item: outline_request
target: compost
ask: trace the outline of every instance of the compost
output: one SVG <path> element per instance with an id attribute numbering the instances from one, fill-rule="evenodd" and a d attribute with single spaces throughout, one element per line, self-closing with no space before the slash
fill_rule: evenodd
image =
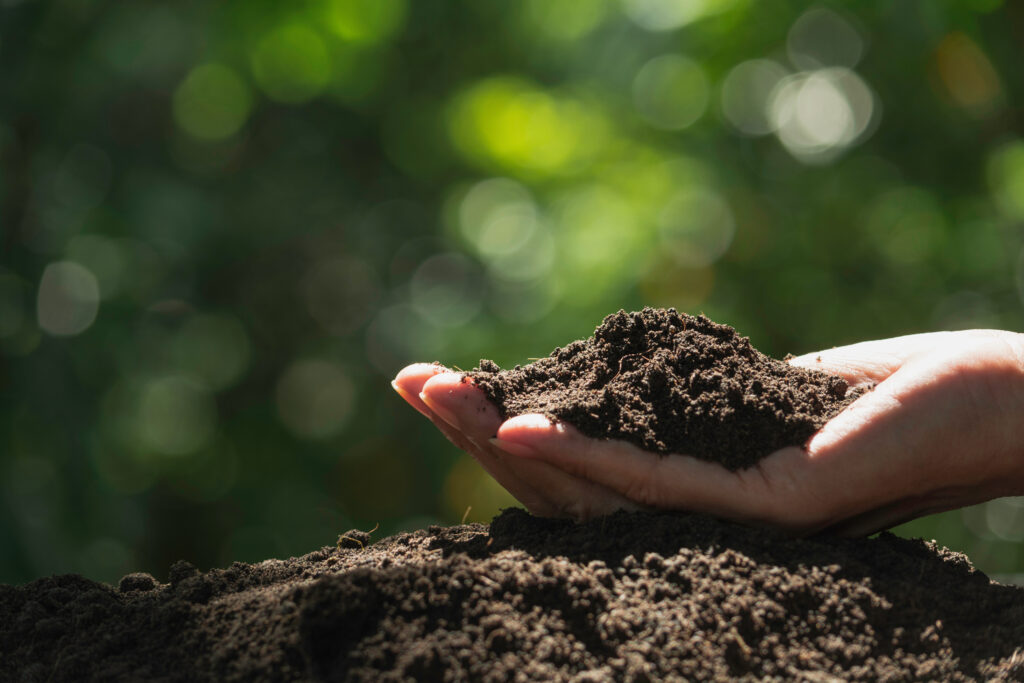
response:
<path id="1" fill-rule="evenodd" d="M 39 681 L 126 680 L 184 681 L 573 680 L 797 680 L 801 681 L 1020 680 L 1024 673 L 1024 590 L 990 581 L 961 555 L 927 543 L 884 535 L 875 539 L 790 538 L 697 515 L 622 512 L 583 524 L 532 517 L 521 510 L 507 510 L 488 526 L 433 527 L 367 545 L 358 534 L 302 557 L 200 571 L 185 561 L 174 564 L 163 582 L 147 574 L 129 574 L 115 587 L 72 575 L 41 579 L 20 587 L 0 586 L 0 680 Z"/>
<path id="2" fill-rule="evenodd" d="M 827 421 L 863 393 L 866 387 L 850 388 L 842 378 L 822 372 L 801 369 L 762 354 L 731 327 L 669 309 L 646 308 L 633 314 L 622 311 L 606 317 L 591 337 L 554 350 L 548 357 L 503 372 L 493 361 L 482 360 L 478 368 L 466 373 L 498 408 L 503 418 L 535 412 L 568 422 L 590 437 L 622 439 L 659 454 L 680 453 L 719 463 L 732 470 L 748 467 L 784 446 L 801 446 Z"/>

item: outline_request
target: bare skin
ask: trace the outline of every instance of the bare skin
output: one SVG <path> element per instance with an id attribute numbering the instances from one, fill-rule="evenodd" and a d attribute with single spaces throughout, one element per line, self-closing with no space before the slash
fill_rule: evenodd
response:
<path id="1" fill-rule="evenodd" d="M 553 423 L 542 415 L 521 415 L 503 422 L 481 390 L 440 365 L 414 364 L 400 371 L 392 385 L 411 405 L 432 420 L 452 442 L 475 457 L 485 469 L 533 514 L 585 519 L 621 509 L 657 508 L 702 511 L 745 523 L 783 528 L 802 535 L 825 529 L 847 535 L 864 535 L 924 515 L 1008 495 L 1024 495 L 1024 335 L 995 329 L 913 335 L 837 348 L 792 359 L 793 365 L 830 371 L 845 378 L 853 386 L 878 385 L 830 421 L 802 447 L 779 449 L 754 467 L 736 472 L 686 455 L 659 456 L 624 442 L 584 437 L 569 424 Z"/>

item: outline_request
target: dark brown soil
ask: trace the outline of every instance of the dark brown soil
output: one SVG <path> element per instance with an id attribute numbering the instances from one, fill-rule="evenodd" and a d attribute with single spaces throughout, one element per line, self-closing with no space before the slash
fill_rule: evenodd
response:
<path id="1" fill-rule="evenodd" d="M 955 680 L 1021 680 L 1024 658 L 1015 654 L 1024 641 L 1024 590 L 990 582 L 961 555 L 888 535 L 868 540 L 792 539 L 695 515 L 621 513 L 580 525 L 509 510 L 488 526 L 435 527 L 366 546 L 328 547 L 299 558 L 199 572 L 185 561 L 174 565 L 165 584 L 143 573 L 126 576 L 117 588 L 72 575 L 42 579 L 20 587 L 0 586 L 0 680 L 36 681 L 555 680 Z"/>
<path id="2" fill-rule="evenodd" d="M 467 374 L 498 407 L 504 418 L 535 412 L 570 423 L 588 436 L 624 440 L 659 454 L 682 453 L 720 463 L 732 470 L 748 467 L 782 446 L 803 446 L 813 433 L 863 392 L 849 389 L 844 379 L 824 373 L 799 369 L 760 353 L 731 327 L 671 310 L 646 308 L 633 314 L 622 311 L 607 317 L 591 337 L 556 349 L 549 357 L 503 372 L 494 362 L 482 359 L 480 366 Z"/>

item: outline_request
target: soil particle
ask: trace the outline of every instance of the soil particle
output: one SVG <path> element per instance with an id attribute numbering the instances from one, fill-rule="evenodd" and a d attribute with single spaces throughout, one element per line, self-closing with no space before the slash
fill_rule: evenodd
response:
<path id="1" fill-rule="evenodd" d="M 199 569 L 189 562 L 183 560 L 179 560 L 170 567 L 168 574 L 168 581 L 172 586 L 176 586 L 186 580 L 199 574 Z"/>
<path id="2" fill-rule="evenodd" d="M 370 544 L 371 533 L 356 529 L 352 529 L 339 536 L 337 544 L 339 549 L 363 549 Z"/>
<path id="3" fill-rule="evenodd" d="M 177 585 L 157 584 L 145 591 L 137 573 L 122 580 L 122 591 L 73 575 L 41 579 L 20 587 L 0 586 L 0 680 L 48 681 L 129 680 L 179 681 L 616 680 L 1017 680 L 1024 667 L 1024 590 L 991 582 L 960 554 L 886 534 L 874 539 L 790 538 L 697 515 L 623 512 L 582 524 L 533 517 L 520 510 L 507 510 L 490 524 L 435 528 L 391 537 L 362 549 L 325 548 L 302 557 L 193 573 L 176 564 Z"/>
<path id="4" fill-rule="evenodd" d="M 122 578 L 119 583 L 118 589 L 123 593 L 134 591 L 146 591 L 153 590 L 157 585 L 156 579 L 147 573 L 139 572 L 128 574 Z"/>
<path id="5" fill-rule="evenodd" d="M 493 361 L 481 360 L 479 367 L 467 374 L 497 406 L 503 418 L 535 412 L 570 423 L 588 436 L 624 440 L 659 454 L 682 453 L 719 463 L 732 470 L 748 467 L 767 455 L 784 446 L 801 446 L 827 421 L 863 393 L 862 389 L 850 390 L 844 379 L 822 372 L 803 370 L 760 353 L 731 327 L 671 310 L 647 308 L 633 314 L 621 311 L 605 318 L 592 337 L 572 343 L 531 364 L 503 372 Z"/>

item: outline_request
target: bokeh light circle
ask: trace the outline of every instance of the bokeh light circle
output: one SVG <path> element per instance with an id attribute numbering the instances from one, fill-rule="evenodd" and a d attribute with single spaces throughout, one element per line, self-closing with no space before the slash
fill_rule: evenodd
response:
<path id="1" fill-rule="evenodd" d="M 372 44 L 379 43 L 389 38 L 398 31 L 403 24 L 407 10 L 405 0 L 329 0 L 327 4 L 327 26 L 346 41 L 358 44 Z"/>
<path id="2" fill-rule="evenodd" d="M 1019 543 L 1024 540 L 1024 497 L 1005 497 L 990 501 L 984 504 L 985 522 L 988 530 L 998 538 L 1011 543 Z"/>
<path id="3" fill-rule="evenodd" d="M 797 158 L 807 163 L 826 163 L 836 157 L 841 151 L 862 139 L 876 115 L 876 100 L 871 90 L 857 74 L 846 68 L 829 68 L 795 74 L 780 81 L 773 92 L 769 104 L 769 114 L 780 141 Z"/>
<path id="4" fill-rule="evenodd" d="M 216 411 L 213 400 L 205 386 L 187 376 L 171 375 L 150 380 L 143 387 L 139 398 L 137 426 L 140 443 L 144 448 L 162 455 L 179 456 L 194 453 L 206 444 L 213 435 L 216 425 Z"/>
<path id="5" fill-rule="evenodd" d="M 459 206 L 459 229 L 464 238 L 484 257 L 493 257 L 513 253 L 528 241 L 537 228 L 538 218 L 538 208 L 528 189 L 518 182 L 505 178 L 493 178 L 477 183 L 466 193 Z"/>
<path id="6" fill-rule="evenodd" d="M 830 8 L 816 7 L 806 12 L 794 22 L 787 36 L 787 50 L 790 61 L 800 69 L 815 69 L 825 67 L 842 67 L 853 68 L 861 59 L 865 50 L 865 42 L 858 30 L 853 26 L 849 20 Z"/>
<path id="7" fill-rule="evenodd" d="M 527 188 L 518 182 L 505 178 L 492 178 L 477 183 L 466 192 L 458 206 L 458 222 L 460 233 L 486 264 L 488 272 L 495 280 L 521 283 L 541 278 L 551 270 L 555 256 L 555 241 L 547 224 L 540 215 L 540 209 Z"/>
<path id="8" fill-rule="evenodd" d="M 417 268 L 410 281 L 411 305 L 424 320 L 443 327 L 455 327 L 469 322 L 481 309 L 483 294 L 483 282 L 478 268 L 466 257 L 456 252 L 449 252 L 430 257 Z"/>
<path id="9" fill-rule="evenodd" d="M 622 6 L 627 16 L 640 27 L 653 32 L 660 32 L 678 29 L 702 18 L 724 11 L 733 5 L 736 0 L 622 0 Z"/>
<path id="10" fill-rule="evenodd" d="M 37 301 L 37 317 L 40 328 L 54 336 L 72 336 L 80 334 L 89 328 L 97 317 L 100 299 L 99 285 L 94 275 L 80 264 L 70 261 L 62 261 L 49 264 L 44 271 L 39 285 Z"/>
<path id="11" fill-rule="evenodd" d="M 261 40 L 252 54 L 252 69 L 255 80 L 270 98 L 283 103 L 296 104 L 305 102 L 317 96 L 325 89 L 331 78 L 331 67 L 330 58 L 324 41 L 316 31 L 300 22 L 278 27 Z"/>
<path id="12" fill-rule="evenodd" d="M 286 369 L 277 384 L 276 399 L 279 417 L 284 425 L 297 436 L 312 439 L 321 439 L 335 435 L 343 429 L 347 422 L 355 400 L 355 386 L 341 365 L 324 360 L 301 360 L 295 362 Z"/>
<path id="13" fill-rule="evenodd" d="M 526 31 L 559 41 L 572 41 L 579 40 L 595 30 L 607 16 L 609 8 L 609 0 L 526 0 L 523 16 Z"/>
<path id="14" fill-rule="evenodd" d="M 469 160 L 489 170 L 497 169 L 518 177 L 541 177 L 567 173 L 579 169 L 601 149 L 609 134 L 607 120 L 601 108 L 594 103 L 550 92 L 516 76 L 498 76 L 481 80 L 462 91 L 452 101 L 448 117 L 449 133 L 457 149 Z"/>
<path id="15" fill-rule="evenodd" d="M 654 127 L 669 130 L 679 130 L 689 127 L 701 117 L 708 105 L 710 86 L 707 78 L 699 64 L 683 56 L 671 54 L 652 58 L 639 70 L 633 82 L 633 95 L 635 107 L 642 117 Z"/>
<path id="16" fill-rule="evenodd" d="M 780 81 L 790 73 L 776 62 L 764 59 L 757 59 L 743 62 L 732 69 L 723 81 L 721 93 L 722 112 L 726 120 L 742 134 L 757 136 L 769 134 L 775 130 L 775 125 L 769 117 L 769 105 L 772 92 Z"/>
<path id="17" fill-rule="evenodd" d="M 1024 140 L 1015 140 L 998 148 L 990 157 L 988 163 L 988 177 L 996 203 L 1007 216 L 1017 220 L 1024 220 Z"/>
<path id="18" fill-rule="evenodd" d="M 204 140 L 220 140 L 234 135 L 247 120 L 252 106 L 252 98 L 248 85 L 231 69 L 224 65 L 213 63 L 195 67 L 175 91 L 172 104 L 175 121 L 189 135 Z"/>
<path id="19" fill-rule="evenodd" d="M 658 222 L 662 243 L 678 264 L 690 267 L 701 267 L 710 265 L 723 255 L 731 243 L 735 233 L 735 220 L 731 209 L 722 197 L 706 188 L 690 188 L 676 194 L 661 211 Z"/>

